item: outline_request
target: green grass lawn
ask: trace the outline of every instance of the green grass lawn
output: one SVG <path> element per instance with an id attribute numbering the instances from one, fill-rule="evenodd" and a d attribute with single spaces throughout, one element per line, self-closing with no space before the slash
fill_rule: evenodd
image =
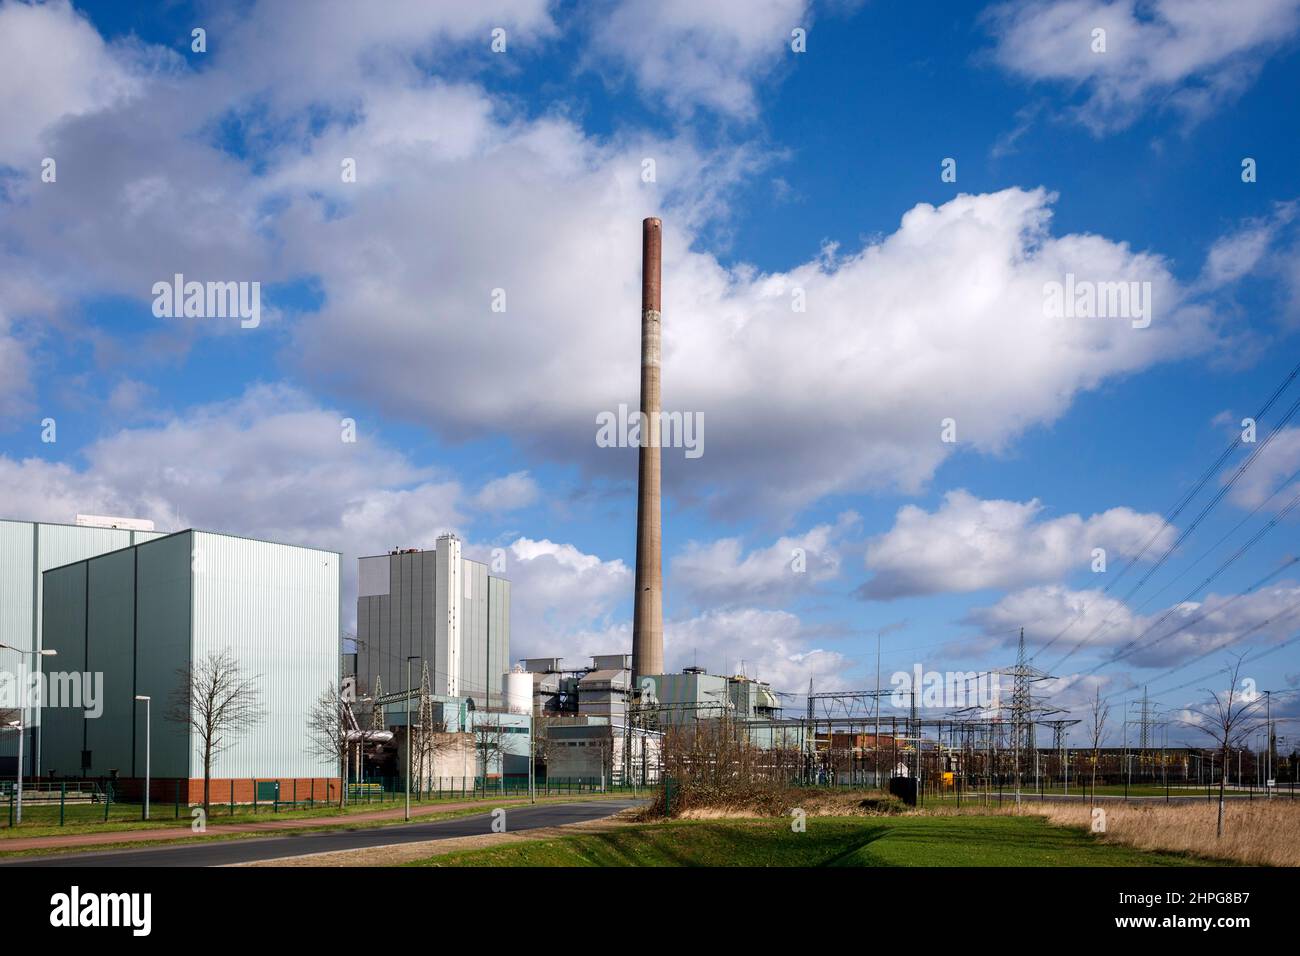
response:
<path id="1" fill-rule="evenodd" d="M 170 800 L 152 802 L 149 821 L 142 820 L 142 805 L 137 802 L 111 802 L 106 819 L 104 803 L 71 803 L 63 807 L 63 824 L 57 799 L 36 800 L 29 796 L 24 802 L 22 826 L 10 826 L 12 811 L 9 794 L 0 798 L 0 851 L 6 838 L 126 831 L 175 827 L 187 831 L 193 820 L 191 806 Z M 404 795 L 390 792 L 370 798 L 353 796 L 343 809 L 336 802 L 288 803 L 259 802 L 255 810 L 251 804 L 231 804 L 220 799 L 220 794 L 214 792 L 208 826 L 215 830 L 223 825 L 293 819 L 306 819 L 398 809 L 404 806 Z M 512 789 L 505 793 L 493 791 L 449 791 L 412 797 L 412 808 L 476 802 L 487 808 L 500 804 L 527 802 L 528 795 Z M 628 791 L 612 789 L 606 792 L 555 787 L 548 791 L 539 787 L 537 799 L 550 801 L 604 799 L 631 796 Z"/>
<path id="2" fill-rule="evenodd" d="M 45 836 L 167 828 L 189 829 L 193 819 L 190 806 L 167 802 L 152 804 L 149 821 L 143 820 L 139 803 L 114 803 L 109 806 L 106 821 L 104 804 L 77 804 L 64 807 L 64 825 L 59 824 L 59 807 L 55 804 L 24 804 L 22 826 L 8 827 L 8 806 L 0 807 L 0 849 L 5 838 Z M 404 806 L 403 798 L 370 801 L 354 801 L 341 809 L 337 803 L 316 803 L 314 807 L 282 805 L 279 810 L 271 803 L 260 804 L 255 812 L 250 804 L 230 805 L 214 801 L 211 806 L 210 827 L 216 828 L 222 825 L 295 819 L 308 819 L 395 809 Z M 413 801 L 413 807 L 464 802 L 459 797 Z"/>
<path id="3" fill-rule="evenodd" d="M 692 821 L 639 825 L 615 830 L 438 856 L 411 864 L 417 866 L 1118 866 L 1167 866 L 1216 865 L 1208 861 L 1177 854 L 1146 852 L 1114 844 L 1103 844 L 1084 830 L 1052 826 L 1040 817 L 973 816 L 858 818 L 808 818 L 806 833 L 792 833 L 789 822 L 760 820 Z"/>

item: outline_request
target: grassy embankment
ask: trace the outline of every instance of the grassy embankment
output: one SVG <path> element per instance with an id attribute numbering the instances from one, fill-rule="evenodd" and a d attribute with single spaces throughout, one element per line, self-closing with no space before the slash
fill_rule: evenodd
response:
<path id="1" fill-rule="evenodd" d="M 1021 808 L 966 802 L 959 811 L 951 803 L 912 810 L 877 793 L 813 789 L 765 793 L 751 803 L 727 801 L 721 806 L 693 806 L 684 812 L 685 819 L 657 823 L 652 808 L 636 826 L 433 857 L 421 863 L 440 866 L 699 865 L 1147 866 L 1244 864 L 1300 867 L 1300 803 L 1288 799 L 1229 801 L 1225 813 L 1225 836 L 1216 838 L 1217 804 L 1148 802 L 1132 804 L 1111 801 L 1101 804 L 1103 832 L 1093 832 L 1093 808 L 1087 803 L 1024 802 Z M 806 814 L 806 832 L 795 832 L 790 824 L 793 806 Z"/>
<path id="2" fill-rule="evenodd" d="M 612 831 L 541 840 L 432 857 L 411 865 L 436 866 L 953 866 L 1184 866 L 1210 863 L 1187 855 L 1146 851 L 1098 840 L 1080 828 L 1055 826 L 1039 816 L 912 815 L 869 817 L 809 817 L 805 832 L 794 832 L 787 820 L 718 819 L 639 824 Z"/>

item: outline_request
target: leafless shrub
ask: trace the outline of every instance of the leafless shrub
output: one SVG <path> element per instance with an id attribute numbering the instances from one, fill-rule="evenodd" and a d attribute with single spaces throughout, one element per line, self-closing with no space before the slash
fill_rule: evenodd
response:
<path id="1" fill-rule="evenodd" d="M 169 699 L 165 716 L 168 720 L 188 727 L 198 739 L 202 753 L 204 783 L 203 804 L 205 813 L 210 813 L 210 788 L 212 763 L 215 756 L 233 746 L 237 740 L 260 722 L 264 714 L 255 677 L 246 675 L 230 650 L 209 652 L 207 656 L 177 671 L 179 682 Z"/>
<path id="2" fill-rule="evenodd" d="M 660 788 L 649 813 L 660 815 L 680 815 L 688 810 L 702 808 L 755 807 L 782 812 L 783 796 L 797 782 L 804 756 L 795 748 L 764 748 L 755 744 L 744 726 L 728 720 L 710 720 L 670 727 L 664 733 L 662 751 L 664 786 Z"/>

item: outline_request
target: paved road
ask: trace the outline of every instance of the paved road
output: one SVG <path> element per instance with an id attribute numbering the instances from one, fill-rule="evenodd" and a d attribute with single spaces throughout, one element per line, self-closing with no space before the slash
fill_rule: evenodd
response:
<path id="1" fill-rule="evenodd" d="M 367 848 L 491 833 L 491 811 L 480 814 L 429 822 L 289 835 L 271 838 L 248 838 L 133 849 L 73 853 L 0 861 L 0 867 L 20 866 L 67 867 L 205 867 L 275 859 L 305 854 Z M 601 819 L 640 802 L 633 800 L 604 800 L 507 808 L 507 826 L 510 833 Z"/>

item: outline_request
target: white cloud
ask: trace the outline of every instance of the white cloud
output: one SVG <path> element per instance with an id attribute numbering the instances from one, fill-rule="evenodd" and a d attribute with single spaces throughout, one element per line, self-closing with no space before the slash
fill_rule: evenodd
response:
<path id="1" fill-rule="evenodd" d="M 1044 644 L 1068 629 L 1053 647 L 1062 655 L 1087 635 L 1096 635 L 1088 643 L 1100 647 L 1133 637 L 1140 632 L 1140 627 L 1128 606 L 1100 590 L 1073 590 L 1058 583 L 1022 589 L 1006 595 L 992 606 L 973 609 L 966 615 L 964 622 L 978 626 L 986 636 L 998 636 L 1000 644 L 1014 646 L 1018 629 L 1023 627 L 1029 644 Z"/>
<path id="2" fill-rule="evenodd" d="M 767 547 L 745 551 L 740 538 L 720 538 L 708 542 L 692 541 L 670 562 L 670 582 L 672 591 L 690 603 L 717 608 L 748 604 L 766 604 L 790 600 L 802 594 L 812 593 L 817 584 L 836 578 L 841 570 L 840 544 L 845 533 L 858 524 L 858 515 L 846 512 L 833 524 L 817 525 L 801 535 L 783 536 Z"/>
<path id="3" fill-rule="evenodd" d="M 798 617 L 785 611 L 742 608 L 710 611 L 687 620 L 668 622 L 665 627 L 665 665 L 671 672 L 699 661 L 715 673 L 744 671 L 749 677 L 770 682 L 775 690 L 791 693 L 805 693 L 811 678 L 819 691 L 843 687 L 848 661 L 839 652 L 811 646 Z"/>
<path id="4" fill-rule="evenodd" d="M 213 66 L 202 79 L 202 95 L 210 104 L 240 108 L 252 97 L 262 98 L 287 111 L 310 105 L 340 115 L 352 110 L 359 88 L 418 81 L 427 68 L 468 52 L 480 52 L 483 63 L 508 70 L 511 58 L 523 56 L 541 40 L 555 35 L 556 29 L 547 12 L 548 0 L 478 0 L 472 3 L 432 3 L 427 0 L 387 0 L 381 12 L 344 0 L 314 0 L 309 16 L 293 4 L 262 0 L 251 5 L 212 9 L 208 26 Z M 491 54 L 492 30 L 498 27 L 507 30 L 507 53 Z M 265 136 L 283 116 L 254 118 L 252 133 Z M 473 61 L 459 61 L 462 71 Z"/>
<path id="5" fill-rule="evenodd" d="M 909 504 L 898 511 L 893 528 L 867 542 L 866 566 L 874 575 L 859 591 L 869 599 L 889 599 L 913 595 L 1012 587 L 1031 582 L 1052 580 L 1091 567 L 1094 548 L 1104 548 L 1108 563 L 1137 554 L 1150 543 L 1153 557 L 1172 542 L 1176 532 L 1157 514 L 1140 514 L 1122 506 L 1084 518 L 1077 513 L 1049 519 L 1042 517 L 1043 505 L 1036 499 L 1025 502 L 980 499 L 963 490 L 948 491 L 941 506 L 933 513 Z"/>
<path id="6" fill-rule="evenodd" d="M 671 109 L 687 111 L 701 105 L 730 114 L 750 118 L 756 113 L 755 84 L 791 57 L 791 34 L 796 27 L 811 28 L 809 0 L 665 0 L 655 3 L 620 0 L 603 10 L 591 41 L 596 56 L 613 58 L 627 67 L 646 100 L 662 102 Z"/>
<path id="7" fill-rule="evenodd" d="M 1267 55 L 1293 39 L 1300 25 L 1300 3 L 1295 0 L 1120 0 L 1024 0 L 994 7 L 987 18 L 998 40 L 993 56 L 1002 67 L 1029 80 L 1054 81 L 1083 89 L 1085 98 L 1077 110 L 1078 119 L 1097 132 L 1126 127 L 1152 105 L 1168 105 L 1195 119 L 1241 95 L 1253 83 Z M 1092 51 L 1094 28 L 1106 30 L 1106 53 Z"/>
<path id="8" fill-rule="evenodd" d="M 1243 221 L 1236 229 L 1221 236 L 1210 246 L 1197 286 L 1209 290 L 1226 287 L 1249 275 L 1281 280 L 1284 289 L 1293 284 L 1293 274 L 1300 275 L 1300 247 L 1296 243 L 1291 227 L 1296 218 L 1297 202 L 1276 203 L 1268 214 Z"/>
<path id="9" fill-rule="evenodd" d="M 439 533 L 473 524 L 477 506 L 460 481 L 434 468 L 416 467 L 399 451 L 368 436 L 365 420 L 359 422 L 357 443 L 342 442 L 341 413 L 318 405 L 301 391 L 278 385 L 252 387 L 235 400 L 202 406 L 153 426 L 123 429 L 91 443 L 83 450 L 84 466 L 33 458 L 18 460 L 0 455 L 0 495 L 5 517 L 68 522 L 79 512 L 134 515 L 153 519 L 161 530 L 174 530 L 190 526 L 336 550 L 344 554 L 344 621 L 351 620 L 355 606 L 355 557 L 402 547 L 431 547 Z"/>
<path id="10" fill-rule="evenodd" d="M 1262 504 L 1277 492 L 1268 514 L 1281 508 L 1300 491 L 1300 485 L 1286 483 L 1300 468 L 1300 427 L 1287 427 L 1278 432 L 1260 452 L 1259 456 L 1233 487 L 1229 496 L 1235 505 L 1251 509 Z M 1268 422 L 1260 422 L 1256 440 L 1262 442 L 1267 436 L 1271 427 Z M 1237 465 L 1233 464 L 1220 478 L 1225 481 L 1237 472 Z M 1295 400 L 1293 396 L 1284 399 L 1283 404 Z M 1251 445 L 1245 445 L 1247 452 L 1255 450 Z"/>
<path id="11" fill-rule="evenodd" d="M 505 575 L 512 581 L 512 657 L 564 657 L 567 666 L 586 666 L 590 655 L 631 652 L 630 604 L 633 591 L 633 571 L 620 560 L 606 560 L 571 545 L 520 537 L 509 546 Z M 769 680 L 779 690 L 805 690 L 810 677 L 823 689 L 842 685 L 847 662 L 841 653 L 816 647 L 812 636 L 796 615 L 785 611 L 746 607 L 713 608 L 695 615 L 670 617 L 665 624 L 665 666 L 671 671 L 697 662 L 715 672 L 744 670 L 749 676 Z"/>
<path id="12" fill-rule="evenodd" d="M 614 617 L 615 609 L 631 597 L 633 589 L 632 571 L 620 559 L 604 560 L 573 545 L 519 537 L 509 546 L 504 576 L 511 580 L 512 657 L 516 659 L 533 656 L 566 657 L 570 666 L 586 665 L 586 655 L 630 652 L 631 636 L 625 623 Z"/>
<path id="13" fill-rule="evenodd" d="M 67 522 L 78 511 L 133 514 L 154 519 L 160 528 L 198 527 L 352 552 L 369 553 L 433 540 L 437 533 L 464 523 L 464 493 L 457 482 L 440 477 L 434 469 L 413 467 L 400 452 L 365 437 L 364 423 L 357 444 L 341 441 L 340 413 L 317 406 L 305 394 L 286 386 L 253 386 L 235 400 L 198 407 L 156 426 L 124 429 L 93 442 L 83 450 L 85 469 L 34 458 L 21 461 L 0 457 L 0 496 L 11 503 L 13 516 Z"/>
<path id="14" fill-rule="evenodd" d="M 1216 285 L 1234 281 L 1253 271 L 1270 248 L 1274 231 L 1268 224 L 1244 229 L 1221 238 L 1214 243 L 1207 256 L 1204 273 L 1207 280 Z"/>
<path id="15" fill-rule="evenodd" d="M 126 378 L 116 383 L 108 394 L 105 403 L 109 411 L 116 417 L 131 416 L 147 412 L 146 406 L 156 401 L 156 390 L 152 385 L 133 379 Z"/>
<path id="16" fill-rule="evenodd" d="M 538 500 L 540 491 L 536 483 L 526 471 L 520 471 L 488 481 L 474 497 L 474 504 L 481 510 L 494 513 L 510 511 L 526 507 Z"/>
<path id="17" fill-rule="evenodd" d="M 114 49 L 104 42 L 94 27 L 65 0 L 34 4 L 8 0 L 0 5 L 0 130 L 0 165 L 33 164 L 27 172 L 35 179 L 46 132 L 62 119 L 94 113 L 138 94 L 141 84 L 136 60 L 140 51 L 127 47 Z"/>
<path id="18" fill-rule="evenodd" d="M 955 447 L 940 441 L 940 421 L 956 416 L 960 441 L 985 452 L 998 452 L 1026 428 L 1056 419 L 1079 391 L 1210 345 L 1208 310 L 1186 300 L 1162 260 L 1095 236 L 1050 236 L 1047 192 L 1014 190 L 912 208 L 894 234 L 852 256 L 828 255 L 782 274 L 760 275 L 745 266 L 725 270 L 713 256 L 690 251 L 695 239 L 690 213 L 665 220 L 665 407 L 704 414 L 705 455 L 689 461 L 665 454 L 665 482 L 676 495 L 706 497 L 723 482 L 731 491 L 718 507 L 740 511 L 760 504 L 782 516 L 825 494 L 888 487 L 917 490 Z M 564 124 L 519 129 L 461 162 L 411 161 L 426 169 L 361 194 L 347 215 L 328 220 L 300 208 L 287 225 L 325 286 L 326 306 L 302 330 L 299 354 L 307 375 L 346 387 L 396 414 L 422 419 L 449 436 L 504 430 L 538 455 L 581 464 L 591 473 L 626 475 L 633 467 L 626 453 L 594 446 L 596 414 L 637 400 L 639 219 L 655 208 L 635 179 L 641 150 L 598 149 Z M 1157 314 L 1149 329 L 1133 329 L 1128 321 L 1045 319 L 1042 286 L 1067 274 L 1152 282 Z M 509 296 L 506 314 L 489 311 L 493 288 Z M 438 388 L 425 388 L 420 370 L 431 365 L 440 369 Z M 460 223 L 454 235 L 426 229 L 434 219 Z M 807 312 L 790 309 L 795 288 L 806 296 Z"/>
<path id="19" fill-rule="evenodd" d="M 1280 641 L 1294 634 L 1300 602 L 1300 586 L 1285 582 L 1242 596 L 1216 594 L 1142 615 L 1100 590 L 1077 591 L 1053 584 L 1011 593 L 990 607 L 975 609 L 964 618 L 988 635 L 1005 635 L 1023 626 L 1028 644 L 1042 645 L 1055 639 L 1046 659 L 1036 661 L 1043 667 L 1075 650 L 1085 659 L 1119 651 L 1125 656 L 1106 673 L 1121 674 L 1134 667 L 1145 668 L 1167 667 L 1184 664 L 1200 655 L 1233 645 L 1233 652 L 1243 651 L 1254 642 Z"/>
<path id="20" fill-rule="evenodd" d="M 366 69 L 388 40 L 362 25 L 341 56 L 359 66 L 338 81 L 348 104 L 347 121 L 290 131 L 243 105 L 234 115 L 212 85 L 248 65 L 257 39 L 250 33 L 206 71 L 155 83 L 130 102 L 59 127 L 61 149 L 96 172 L 50 191 L 28 187 L 20 202 L 3 207 L 4 224 L 30 256 L 45 283 L 65 295 L 120 293 L 136 299 L 146 345 L 161 349 L 200 331 L 148 314 L 148 288 L 176 272 L 207 279 L 305 280 L 320 289 L 322 309 L 292 324 L 287 363 L 309 382 L 455 439 L 494 432 L 515 441 L 532 457 L 575 463 L 589 475 L 627 477 L 633 455 L 595 446 L 595 415 L 636 401 L 638 377 L 639 222 L 647 213 L 665 215 L 665 404 L 669 409 L 702 413 L 706 426 L 703 458 L 665 457 L 665 489 L 685 503 L 702 499 L 736 515 L 764 507 L 777 523 L 823 495 L 889 488 L 916 491 L 957 446 L 996 454 L 1029 427 L 1055 421 L 1079 393 L 1153 365 L 1205 350 L 1215 341 L 1211 311 L 1177 284 L 1162 258 L 1095 235 L 1052 235 L 1050 193 L 1020 188 L 913 207 L 892 233 L 853 253 L 835 249 L 781 273 L 761 274 L 744 263 L 728 269 L 700 247 L 709 226 L 725 219 L 727 189 L 764 159 L 748 150 L 702 152 L 686 138 L 590 137 L 562 118 L 523 119 L 475 87 L 443 84 L 418 71 Z M 1151 328 L 1134 330 L 1127 321 L 1046 319 L 1042 286 L 1069 273 L 1089 279 L 1151 281 L 1156 305 Z M 213 147 L 219 122 L 238 119 L 257 147 L 247 159 Z M 960 446 L 940 442 L 940 421 L 955 416 Z M 358 182 L 341 183 L 338 164 L 346 156 L 358 160 Z M 445 28 L 467 43 L 481 25 L 475 20 Z M 640 181 L 644 156 L 657 158 L 658 183 Z M 507 312 L 491 312 L 493 289 L 507 293 Z M 309 71 L 301 77 L 303 96 L 318 90 Z M 298 40 L 308 49 L 319 28 L 314 22 Z M 796 289 L 806 298 L 806 312 L 790 308 Z"/>
<path id="21" fill-rule="evenodd" d="M 28 408 L 30 404 L 29 382 L 30 360 L 26 349 L 19 339 L 11 333 L 11 326 L 3 310 L 0 310 L 0 421 L 10 417 Z"/>

